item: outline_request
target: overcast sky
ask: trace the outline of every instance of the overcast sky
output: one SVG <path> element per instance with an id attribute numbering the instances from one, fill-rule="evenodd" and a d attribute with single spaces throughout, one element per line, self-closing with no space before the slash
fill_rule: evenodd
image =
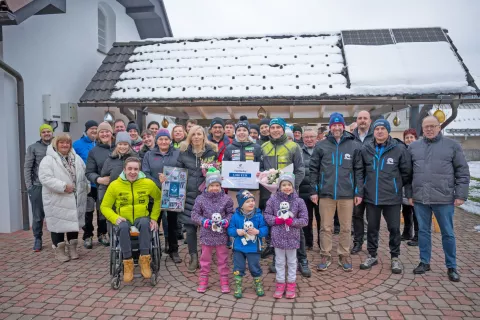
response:
<path id="1" fill-rule="evenodd" d="M 254 34 L 272 34 L 312 32 L 328 32 L 352 29 L 415 27 L 430 27 L 439 26 L 449 30 L 449 34 L 465 62 L 477 80 L 477 85 L 480 85 L 480 0 L 400 0 L 395 1 L 377 0 L 254 0 L 164 0 L 174 37 L 210 36 Z"/>

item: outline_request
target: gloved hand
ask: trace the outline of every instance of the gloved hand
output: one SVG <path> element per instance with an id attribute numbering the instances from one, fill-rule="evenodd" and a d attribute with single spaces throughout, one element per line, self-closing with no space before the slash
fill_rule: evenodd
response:
<path id="1" fill-rule="evenodd" d="M 204 219 L 202 222 L 202 226 L 207 229 L 211 228 L 212 224 L 212 220 L 208 219 Z"/>
<path id="2" fill-rule="evenodd" d="M 227 228 L 229 225 L 229 223 L 227 219 L 222 219 L 220 223 L 223 228 Z"/>
<path id="3" fill-rule="evenodd" d="M 275 223 L 276 225 L 280 225 L 285 224 L 285 220 L 281 218 L 277 217 L 275 219 Z"/>
<path id="4" fill-rule="evenodd" d="M 291 226 L 293 222 L 293 219 L 291 218 L 289 218 L 285 220 L 285 224 L 288 226 Z"/>

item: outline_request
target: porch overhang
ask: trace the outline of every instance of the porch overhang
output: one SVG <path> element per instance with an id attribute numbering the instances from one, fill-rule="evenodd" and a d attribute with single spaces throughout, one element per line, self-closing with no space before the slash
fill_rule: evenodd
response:
<path id="1" fill-rule="evenodd" d="M 25 0 L 21 6 L 16 3 L 12 1 L 5 1 L 4 4 L 6 4 L 9 10 L 0 11 L 0 25 L 17 25 L 34 15 L 57 14 L 66 12 L 66 0 L 39 0 L 31 1 Z"/>

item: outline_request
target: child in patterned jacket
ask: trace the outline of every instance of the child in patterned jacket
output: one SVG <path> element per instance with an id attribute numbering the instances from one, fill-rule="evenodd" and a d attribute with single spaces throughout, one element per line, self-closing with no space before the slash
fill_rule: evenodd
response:
<path id="1" fill-rule="evenodd" d="M 228 240 L 227 229 L 234 210 L 233 207 L 233 200 L 225 194 L 221 187 L 221 183 L 222 179 L 219 171 L 215 169 L 207 172 L 206 179 L 206 189 L 201 195 L 197 197 L 192 210 L 191 218 L 193 222 L 201 226 L 200 237 L 201 248 L 199 285 L 196 292 L 203 293 L 207 290 L 208 284 L 208 278 L 214 249 L 216 253 L 221 289 L 222 293 L 230 293 L 228 274 L 229 274 L 228 259 L 229 251 L 226 245 Z"/>
<path id="2" fill-rule="evenodd" d="M 265 220 L 271 226 L 271 237 L 272 245 L 275 249 L 276 281 L 276 289 L 274 294 L 274 298 L 281 298 L 286 290 L 285 298 L 294 299 L 296 295 L 296 280 L 297 262 L 296 251 L 300 246 L 300 229 L 308 224 L 308 211 L 304 202 L 294 190 L 295 179 L 293 174 L 287 173 L 280 176 L 278 182 L 278 192 L 272 195 L 270 199 L 268 200 L 264 214 Z M 286 265 L 288 265 L 288 269 L 287 284 L 285 281 Z"/>

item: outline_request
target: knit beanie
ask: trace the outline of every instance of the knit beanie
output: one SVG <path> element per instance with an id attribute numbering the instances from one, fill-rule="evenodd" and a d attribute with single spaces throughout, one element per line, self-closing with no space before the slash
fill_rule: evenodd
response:
<path id="1" fill-rule="evenodd" d="M 293 173 L 285 173 L 281 175 L 278 180 L 278 188 L 280 189 L 281 182 L 286 181 L 290 182 L 292 185 L 293 188 L 295 185 L 295 177 Z"/>
<path id="2" fill-rule="evenodd" d="M 220 186 L 222 182 L 222 178 L 220 172 L 215 168 L 210 168 L 207 173 L 206 176 L 206 187 L 208 190 L 209 185 L 216 182 L 220 184 Z"/>
<path id="3" fill-rule="evenodd" d="M 130 123 L 128 124 L 126 132 L 129 132 L 131 129 L 132 131 L 132 129 L 137 131 L 137 133 L 139 133 L 139 129 L 137 124 L 133 122 L 134 123 Z"/>
<path id="4" fill-rule="evenodd" d="M 170 132 L 166 129 L 162 128 L 157 131 L 156 139 L 157 141 L 159 137 L 167 137 L 171 140 Z"/>
<path id="5" fill-rule="evenodd" d="M 97 122 L 93 120 L 90 120 L 85 123 L 85 132 L 86 132 L 92 127 L 98 127 L 98 123 Z"/>
<path id="6" fill-rule="evenodd" d="M 211 129 L 214 125 L 219 124 L 223 127 L 225 127 L 225 121 L 221 118 L 217 117 L 213 119 L 212 120 L 210 126 Z"/>
<path id="7" fill-rule="evenodd" d="M 116 145 L 121 142 L 127 142 L 131 147 L 132 142 L 129 134 L 127 133 L 129 132 L 118 132 L 116 135 L 115 143 Z"/>
<path id="8" fill-rule="evenodd" d="M 236 196 L 239 208 L 242 208 L 244 203 L 249 199 L 255 199 L 254 195 L 249 191 L 245 189 L 242 189 L 238 191 Z"/>
<path id="9" fill-rule="evenodd" d="M 285 134 L 288 135 L 286 136 L 291 138 L 294 139 L 294 135 L 292 130 L 289 128 L 288 127 L 285 131 Z"/>
<path id="10" fill-rule="evenodd" d="M 334 124 L 342 124 L 344 129 L 345 127 L 345 122 L 342 114 L 335 112 L 331 114 L 329 122 L 329 128 Z"/>
<path id="11" fill-rule="evenodd" d="M 298 131 L 302 134 L 303 134 L 303 130 L 301 126 L 299 125 L 294 125 L 292 131 L 294 132 Z"/>
<path id="12" fill-rule="evenodd" d="M 113 130 L 111 126 L 108 122 L 103 122 L 99 124 L 97 130 L 99 132 L 103 130 L 107 130 L 111 132 L 112 134 L 113 132 Z"/>
<path id="13" fill-rule="evenodd" d="M 375 121 L 373 125 L 373 129 L 374 129 L 379 126 L 381 126 L 385 127 L 388 133 L 392 132 L 391 131 L 391 127 L 389 123 L 386 119 L 379 119 Z"/>
<path id="14" fill-rule="evenodd" d="M 49 130 L 53 133 L 53 128 L 48 124 L 42 124 L 39 129 L 40 135 L 41 133 L 44 129 L 48 129 Z"/>
<path id="15" fill-rule="evenodd" d="M 242 127 L 247 129 L 248 132 L 250 128 L 250 123 L 249 125 L 248 121 L 242 120 L 244 121 L 239 121 L 235 126 L 235 132 L 240 128 Z"/>
<path id="16" fill-rule="evenodd" d="M 259 126 L 261 126 L 265 124 L 269 125 L 270 127 L 270 123 L 271 119 L 267 118 L 265 118 L 261 120 Z"/>
<path id="17" fill-rule="evenodd" d="M 255 124 L 251 124 L 250 126 L 250 130 L 252 129 L 256 130 L 259 135 L 260 133 L 260 131 L 259 126 Z"/>
<path id="18" fill-rule="evenodd" d="M 271 120 L 269 124 L 270 128 L 273 125 L 279 125 L 283 128 L 284 132 L 286 128 L 286 123 L 284 119 L 282 118 L 275 118 Z"/>

